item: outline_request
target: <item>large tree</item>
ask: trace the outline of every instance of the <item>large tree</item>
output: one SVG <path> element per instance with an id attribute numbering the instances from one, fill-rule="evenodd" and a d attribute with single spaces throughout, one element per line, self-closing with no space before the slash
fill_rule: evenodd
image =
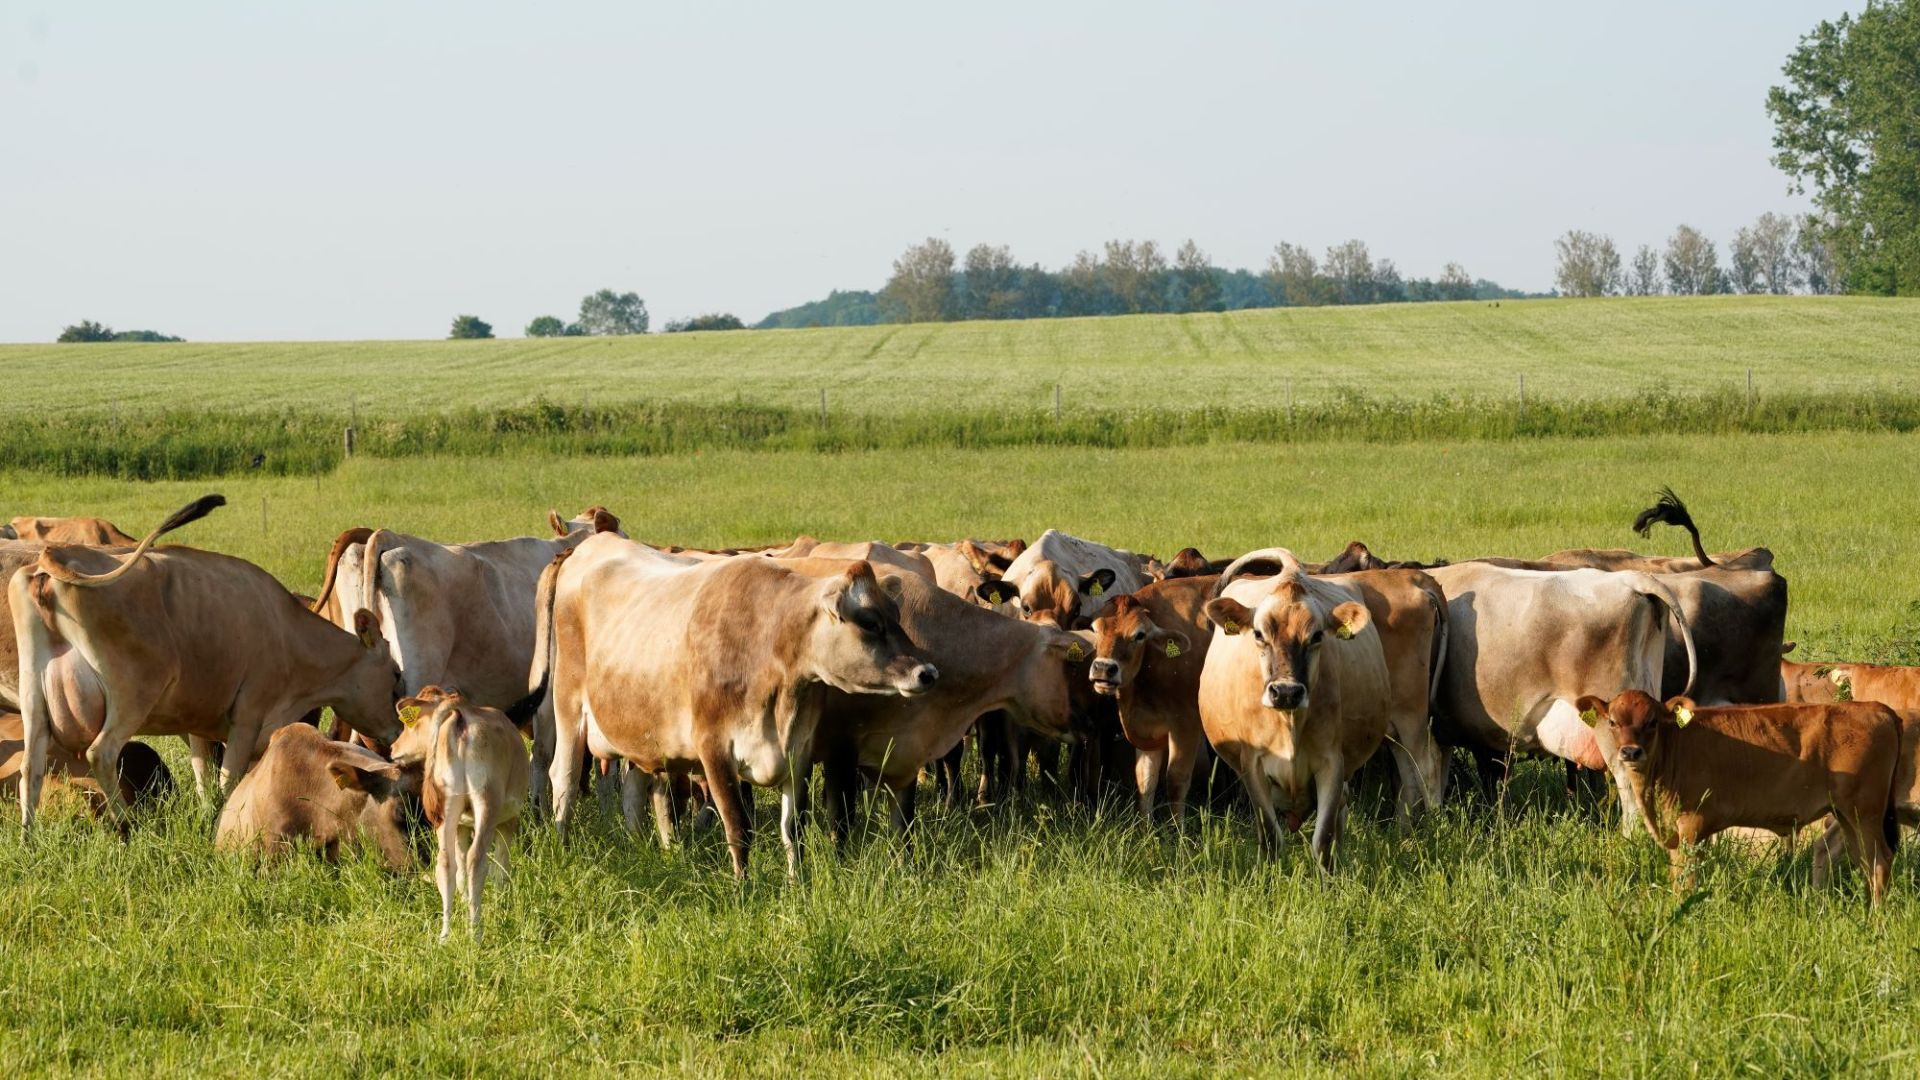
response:
<path id="1" fill-rule="evenodd" d="M 1661 265 L 1659 253 L 1649 245 L 1640 244 L 1623 279 L 1623 290 L 1627 295 L 1640 296 L 1659 295 L 1663 290 L 1661 275 Z"/>
<path id="2" fill-rule="evenodd" d="M 1555 242 L 1558 258 L 1556 272 L 1556 286 L 1562 294 L 1575 297 L 1597 297 L 1617 294 L 1621 281 L 1621 260 L 1612 240 L 1603 235 L 1573 229 Z"/>
<path id="3" fill-rule="evenodd" d="M 646 333 L 649 325 L 649 315 L 644 301 L 634 292 L 617 293 L 610 289 L 602 289 L 582 299 L 576 324 L 585 335 L 614 336 Z"/>
<path id="4" fill-rule="evenodd" d="M 951 317 L 954 302 L 955 256 L 952 247 L 943 239 L 931 236 L 923 243 L 910 246 L 894 263 L 892 274 L 882 291 L 882 296 L 899 307 L 908 322 L 937 321 Z"/>
<path id="5" fill-rule="evenodd" d="M 1762 214 L 1752 225 L 1738 229 L 1729 247 L 1729 281 L 1736 291 L 1747 293 L 1768 293 L 1779 295 L 1791 292 L 1799 281 L 1799 268 L 1796 253 L 1796 233 L 1794 221 L 1785 215 L 1768 212 Z"/>
<path id="6" fill-rule="evenodd" d="M 1891 295 L 1920 295 L 1920 0 L 1870 0 L 1862 13 L 1822 22 L 1803 37 L 1783 68 L 1786 84 L 1770 89 L 1766 106 L 1775 123 L 1775 163 L 1793 178 L 1793 190 L 1804 193 L 1810 184 L 1823 215 L 1820 238 L 1849 291 Z"/>
<path id="7" fill-rule="evenodd" d="M 1668 242 L 1663 259 L 1667 287 L 1674 295 L 1701 295 L 1725 292 L 1725 279 L 1718 265 L 1717 253 L 1713 242 L 1697 230 L 1683 224 L 1678 227 Z"/>
<path id="8" fill-rule="evenodd" d="M 1156 241 L 1113 240 L 1106 242 L 1101 270 L 1107 290 L 1124 313 L 1154 312 L 1161 309 L 1163 296 L 1162 279 L 1168 264 Z"/>
<path id="9" fill-rule="evenodd" d="M 492 325 L 473 315 L 458 315 L 453 321 L 448 339 L 489 339 L 494 337 Z"/>
<path id="10" fill-rule="evenodd" d="M 114 340 L 114 331 L 103 324 L 89 320 L 84 320 L 79 323 L 66 326 L 56 340 L 59 343 L 84 343 L 109 342 Z"/>
<path id="11" fill-rule="evenodd" d="M 1374 302 L 1377 295 L 1377 284 L 1374 265 L 1366 244 L 1357 238 L 1327 249 L 1323 264 L 1326 277 L 1334 292 L 1335 302 L 1341 304 L 1365 304 Z"/>
<path id="12" fill-rule="evenodd" d="M 1435 283 L 1434 294 L 1440 300 L 1456 301 L 1471 300 L 1474 295 L 1474 280 L 1461 264 L 1454 262 L 1447 262 L 1444 267 L 1441 274 Z"/>
<path id="13" fill-rule="evenodd" d="M 1286 242 L 1278 243 L 1269 257 L 1265 276 L 1269 291 L 1284 306 L 1313 306 L 1324 302 L 1317 261 L 1306 247 Z"/>
<path id="14" fill-rule="evenodd" d="M 1194 240 L 1190 238 L 1176 251 L 1175 264 L 1182 304 L 1181 310 L 1204 312 L 1224 310 L 1220 285 L 1209 256 L 1199 248 Z"/>
<path id="15" fill-rule="evenodd" d="M 1007 245 L 995 246 L 981 243 L 968 250 L 964 264 L 965 286 L 965 311 L 968 318 L 981 319 L 1017 318 L 1021 315 L 1020 271 Z"/>

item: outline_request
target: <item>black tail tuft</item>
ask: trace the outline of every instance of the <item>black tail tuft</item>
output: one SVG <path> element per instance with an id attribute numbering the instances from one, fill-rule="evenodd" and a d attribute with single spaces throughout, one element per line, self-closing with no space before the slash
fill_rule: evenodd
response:
<path id="1" fill-rule="evenodd" d="M 221 494 L 210 494 L 202 497 L 176 511 L 166 519 L 153 533 L 155 537 L 185 526 L 207 516 L 214 510 L 225 505 L 227 500 Z"/>
<path id="2" fill-rule="evenodd" d="M 1653 524 L 1662 523 L 1694 531 L 1695 527 L 1687 508 L 1670 487 L 1663 487 L 1658 494 L 1658 502 L 1654 506 L 1642 511 L 1635 519 L 1632 527 L 1637 534 L 1643 537 L 1649 537 Z"/>
<path id="3" fill-rule="evenodd" d="M 531 692 L 508 707 L 505 712 L 509 719 L 516 727 L 524 729 L 530 725 L 548 694 L 550 675 L 543 679 Z"/>
<path id="4" fill-rule="evenodd" d="M 1899 847 L 1900 833 L 1900 824 L 1898 818 L 1897 799 L 1890 799 L 1883 818 L 1883 828 L 1889 851 L 1897 853 Z"/>

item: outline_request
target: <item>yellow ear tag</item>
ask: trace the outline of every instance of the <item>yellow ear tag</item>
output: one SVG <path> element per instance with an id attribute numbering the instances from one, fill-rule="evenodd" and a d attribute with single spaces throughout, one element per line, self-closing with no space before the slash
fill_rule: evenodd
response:
<path id="1" fill-rule="evenodd" d="M 1230 635 L 1237 634 L 1241 628 L 1237 622 L 1233 620 L 1228 620 L 1223 625 L 1224 631 Z"/>
<path id="2" fill-rule="evenodd" d="M 1068 655 L 1068 660 L 1075 662 L 1080 661 L 1083 657 L 1082 646 L 1077 639 L 1069 646 Z"/>
<path id="3" fill-rule="evenodd" d="M 1165 643 L 1164 647 L 1165 655 L 1170 658 L 1175 658 L 1183 654 L 1179 645 L 1173 639 L 1168 639 Z"/>
<path id="4" fill-rule="evenodd" d="M 1100 582 L 1096 581 L 1089 586 L 1088 595 L 1096 597 L 1103 595 L 1105 589 Z"/>
<path id="5" fill-rule="evenodd" d="M 1589 726 L 1593 726 L 1598 723 L 1599 717 L 1596 710 L 1590 708 L 1580 712 L 1579 717 L 1583 722 Z"/>
<path id="6" fill-rule="evenodd" d="M 990 602 L 994 605 L 998 605 L 1004 602 L 1004 598 L 1002 593 L 996 590 L 989 594 Z"/>
<path id="7" fill-rule="evenodd" d="M 1680 727 L 1685 727 L 1693 720 L 1694 716 L 1693 712 L 1685 707 L 1681 706 L 1676 708 L 1674 713 L 1676 725 Z"/>
<path id="8" fill-rule="evenodd" d="M 1350 625 L 1343 624 L 1335 629 L 1335 636 L 1342 640 L 1350 640 L 1355 636 L 1356 632 Z"/>
<path id="9" fill-rule="evenodd" d="M 409 705 L 400 710 L 399 717 L 404 727 L 410 727 L 418 722 L 422 714 L 422 708 L 417 705 Z"/>

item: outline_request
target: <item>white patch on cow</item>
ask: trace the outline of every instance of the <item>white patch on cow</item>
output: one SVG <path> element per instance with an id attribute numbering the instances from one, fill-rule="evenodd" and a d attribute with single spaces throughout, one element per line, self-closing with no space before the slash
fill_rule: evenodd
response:
<path id="1" fill-rule="evenodd" d="M 1534 733 L 1543 750 L 1589 769 L 1601 769 L 1606 767 L 1605 758 L 1591 728 L 1580 718 L 1579 711 L 1572 703 L 1564 699 L 1556 699 L 1539 722 Z"/>

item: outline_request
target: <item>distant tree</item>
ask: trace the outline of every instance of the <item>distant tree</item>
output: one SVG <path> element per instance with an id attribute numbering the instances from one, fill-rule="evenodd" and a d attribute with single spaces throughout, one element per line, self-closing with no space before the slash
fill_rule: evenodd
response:
<path id="1" fill-rule="evenodd" d="M 1436 299 L 1447 301 L 1469 300 L 1473 298 L 1474 280 L 1461 264 L 1454 262 L 1448 262 L 1436 282 L 1433 292 Z"/>
<path id="2" fill-rule="evenodd" d="M 1269 258 L 1265 276 L 1270 290 L 1284 306 L 1312 306 L 1324 302 L 1316 259 L 1304 246 L 1283 242 L 1277 245 Z"/>
<path id="3" fill-rule="evenodd" d="M 713 313 L 677 320 L 671 320 L 664 327 L 665 332 L 670 333 L 697 331 L 720 331 L 745 329 L 745 325 L 738 317 L 728 313 Z"/>
<path id="4" fill-rule="evenodd" d="M 57 339 L 57 343 L 88 343 L 113 341 L 114 333 L 108 326 L 84 319 L 82 322 L 65 327 Z"/>
<path id="5" fill-rule="evenodd" d="M 1662 292 L 1660 255 L 1648 245 L 1642 244 L 1637 249 L 1623 280 L 1623 290 L 1627 295 L 1640 296 L 1658 295 Z"/>
<path id="6" fill-rule="evenodd" d="M 1371 303 L 1390 303 L 1403 302 L 1408 299 L 1408 289 L 1393 260 L 1385 257 L 1375 261 L 1373 267 L 1372 296 Z"/>
<path id="7" fill-rule="evenodd" d="M 1324 261 L 1324 273 L 1333 290 L 1335 302 L 1341 304 L 1365 304 L 1375 302 L 1377 290 L 1374 267 L 1366 244 L 1357 238 L 1327 249 Z"/>
<path id="8" fill-rule="evenodd" d="M 1199 248 L 1194 240 L 1189 237 L 1177 251 L 1175 258 L 1176 275 L 1181 296 L 1181 310 L 1192 312 L 1224 311 L 1221 287 L 1209 256 Z"/>
<path id="9" fill-rule="evenodd" d="M 118 342 L 157 343 L 177 343 L 185 341 L 182 337 L 166 335 L 152 330 L 113 331 L 111 340 Z"/>
<path id="10" fill-rule="evenodd" d="M 1775 123 L 1775 164 L 1790 175 L 1796 194 L 1811 186 L 1822 214 L 1816 225 L 1829 262 L 1837 265 L 1849 291 L 1891 295 L 1920 295 L 1920 0 L 1871 0 L 1860 13 L 1822 22 L 1801 39 L 1783 67 L 1787 82 L 1768 91 L 1767 108 Z"/>
<path id="11" fill-rule="evenodd" d="M 535 318 L 528 323 L 524 331 L 525 336 L 532 338 L 545 338 L 565 336 L 567 325 L 556 316 L 544 315 Z"/>
<path id="12" fill-rule="evenodd" d="M 1020 317 L 1022 305 L 1021 287 L 1023 275 L 1013 258 L 1010 248 L 1004 245 L 996 246 L 981 243 L 968 250 L 964 265 L 965 317 L 977 319 L 1001 319 Z"/>
<path id="13" fill-rule="evenodd" d="M 810 326 L 837 326 L 872 325 L 887 321 L 884 307 L 876 293 L 864 290 L 833 290 L 827 298 L 810 302 L 791 308 L 771 313 L 754 325 L 756 329 L 804 328 Z"/>
<path id="14" fill-rule="evenodd" d="M 1558 255 L 1556 286 L 1562 294 L 1575 297 L 1594 297 L 1612 295 L 1618 292 L 1621 279 L 1621 265 L 1618 253 L 1610 237 L 1573 229 L 1555 242 Z"/>
<path id="15" fill-rule="evenodd" d="M 458 315 L 453 321 L 448 339 L 484 339 L 493 338 L 492 325 L 472 315 Z"/>
<path id="16" fill-rule="evenodd" d="M 1826 237 L 1832 234 L 1831 227 L 1819 217 L 1811 216 L 1798 228 L 1794 250 L 1794 277 L 1805 286 L 1810 293 L 1825 294 L 1840 291 L 1842 283 L 1837 276 Z"/>
<path id="17" fill-rule="evenodd" d="M 1061 302 L 1060 314 L 1067 316 L 1079 316 L 1109 314 L 1116 310 L 1106 283 L 1106 276 L 1100 257 L 1082 249 L 1059 275 Z"/>
<path id="18" fill-rule="evenodd" d="M 649 324 L 649 316 L 644 302 L 635 292 L 617 293 L 610 289 L 602 289 L 582 299 L 577 324 L 583 334 L 594 336 L 615 336 L 647 333 Z"/>
<path id="19" fill-rule="evenodd" d="M 1159 311 L 1164 292 L 1161 279 L 1167 268 L 1167 262 L 1155 241 L 1110 240 L 1105 244 L 1103 261 L 1100 266 L 1104 285 L 1123 314 Z"/>
<path id="20" fill-rule="evenodd" d="M 1729 251 L 1729 279 L 1738 292 L 1782 295 L 1792 292 L 1799 283 L 1799 268 L 1796 257 L 1796 227 L 1792 218 L 1766 211 L 1750 226 L 1737 229 Z"/>
<path id="21" fill-rule="evenodd" d="M 923 243 L 911 246 L 894 262 L 892 274 L 882 291 L 882 295 L 899 306 L 908 322 L 938 321 L 950 317 L 953 307 L 955 255 L 951 247 L 944 239 L 931 237 Z"/>
<path id="22" fill-rule="evenodd" d="M 1693 228 L 1683 224 L 1677 228 L 1667 245 L 1663 261 L 1668 290 L 1676 295 L 1707 295 L 1726 291 L 1724 277 L 1718 265 L 1717 253 L 1712 241 Z"/>

